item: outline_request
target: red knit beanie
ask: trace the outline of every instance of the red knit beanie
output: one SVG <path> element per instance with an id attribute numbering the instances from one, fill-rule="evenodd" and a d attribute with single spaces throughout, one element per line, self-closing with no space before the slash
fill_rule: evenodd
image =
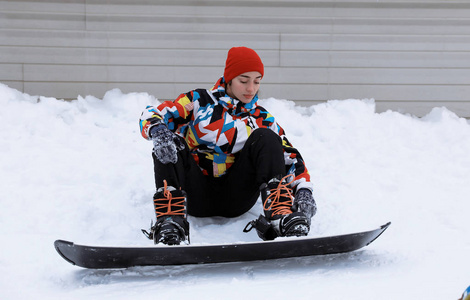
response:
<path id="1" fill-rule="evenodd" d="M 225 67 L 224 74 L 225 82 L 230 82 L 234 78 L 243 73 L 248 72 L 257 71 L 264 77 L 264 66 L 260 58 L 256 52 L 252 49 L 245 47 L 232 47 L 228 52 Z"/>

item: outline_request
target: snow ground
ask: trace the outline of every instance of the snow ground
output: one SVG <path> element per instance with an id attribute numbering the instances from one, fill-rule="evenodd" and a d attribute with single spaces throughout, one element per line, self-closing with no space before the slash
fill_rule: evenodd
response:
<path id="1" fill-rule="evenodd" d="M 112 89 L 101 100 L 89 95 L 70 102 L 39 96 L 29 96 L 0 83 L 0 220 L 2 251 L 0 258 L 0 299 L 7 299 L 155 299 L 258 299 L 266 296 L 272 299 L 457 299 L 470 283 L 470 230 L 468 213 L 470 209 L 470 123 L 445 108 L 435 108 L 422 118 L 391 111 L 376 113 L 373 99 L 332 101 L 305 108 L 286 100 L 266 99 L 260 101 L 285 129 L 290 140 L 302 153 L 315 185 L 315 196 L 319 208 L 310 236 L 318 236 L 372 229 L 389 221 L 393 224 L 377 241 L 362 250 L 347 254 L 243 263 L 166 267 L 139 267 L 122 270 L 87 270 L 67 264 L 53 249 L 54 239 L 65 239 L 84 244 L 117 245 L 150 245 L 139 230 L 148 227 L 153 216 L 152 197 L 154 190 L 150 143 L 139 135 L 138 118 L 146 105 L 159 103 L 157 99 L 145 93 L 124 94 Z M 243 226 L 262 211 L 258 205 L 242 217 L 235 219 L 213 218 L 202 219 L 190 218 L 192 244 L 221 243 L 258 240 L 256 233 L 242 234 Z"/>

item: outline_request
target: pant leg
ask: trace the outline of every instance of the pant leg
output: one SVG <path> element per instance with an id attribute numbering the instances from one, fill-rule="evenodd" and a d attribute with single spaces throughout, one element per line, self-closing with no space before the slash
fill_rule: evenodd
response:
<path id="1" fill-rule="evenodd" d="M 181 187 L 187 194 L 187 202 L 188 214 L 198 217 L 220 216 L 225 217 L 237 217 L 251 209 L 258 199 L 260 185 L 267 182 L 274 177 L 280 175 L 284 176 L 286 172 L 281 138 L 275 133 L 268 129 L 261 128 L 253 131 L 242 150 L 237 156 L 234 164 L 223 177 L 217 178 L 203 175 L 187 147 L 178 153 L 178 163 L 162 165 L 153 154 L 154 161 L 155 179 L 157 189 L 163 186 L 163 179 L 167 180 L 168 184 L 177 188 Z"/>
<path id="2" fill-rule="evenodd" d="M 163 180 L 166 180 L 169 186 L 182 189 L 186 192 L 187 198 L 187 211 L 189 215 L 200 217 L 207 217 L 217 215 L 214 211 L 213 194 L 217 194 L 213 187 L 211 187 L 211 179 L 207 176 L 204 175 L 195 161 L 187 145 L 186 145 L 185 149 L 178 152 L 178 160 L 176 164 L 162 164 L 153 153 L 154 171 L 156 190 L 163 186 Z"/>
<path id="3" fill-rule="evenodd" d="M 230 168 L 225 181 L 226 198 L 225 202 L 224 215 L 228 217 L 233 217 L 241 215 L 251 209 L 256 202 L 260 194 L 259 189 L 262 183 L 266 183 L 271 179 L 279 175 L 285 176 L 286 170 L 281 138 L 274 132 L 268 129 L 261 128 L 254 130 L 248 139 L 244 147 L 238 156 L 234 165 Z"/>

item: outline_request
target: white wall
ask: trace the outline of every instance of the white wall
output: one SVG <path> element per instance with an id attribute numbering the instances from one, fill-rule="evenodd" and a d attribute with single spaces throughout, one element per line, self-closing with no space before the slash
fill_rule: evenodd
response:
<path id="1" fill-rule="evenodd" d="M 446 106 L 461 116 L 470 117 L 470 1 L 397 1 L 365 0 L 361 1 L 217 0 L 198 1 L 182 0 L 149 1 L 141 0 L 41 0 L 19 1 L 0 1 L 0 82 L 30 94 L 72 99 L 90 94 L 100 98 L 108 89 L 119 88 L 124 92 L 147 92 L 161 99 L 174 99 L 178 94 L 198 87 L 209 88 L 222 73 L 227 51 L 230 47 L 243 45 L 257 49 L 266 67 L 260 98 L 272 97 L 293 100 L 306 105 L 333 99 L 362 98 L 376 98 L 378 111 L 390 109 L 422 115 L 435 106 Z"/>

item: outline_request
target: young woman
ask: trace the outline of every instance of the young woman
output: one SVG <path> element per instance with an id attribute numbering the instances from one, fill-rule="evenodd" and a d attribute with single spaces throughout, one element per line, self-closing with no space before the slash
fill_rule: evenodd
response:
<path id="1" fill-rule="evenodd" d="M 264 66 L 256 51 L 245 47 L 234 47 L 229 50 L 223 75 L 210 90 L 198 89 L 182 94 L 175 101 L 166 101 L 157 107 L 148 106 L 141 115 L 140 126 L 142 136 L 153 142 L 153 159 L 157 192 L 154 196 L 154 203 L 157 220 L 149 235 L 154 242 L 175 245 L 189 240 L 188 214 L 197 217 L 221 216 L 230 218 L 239 216 L 251 209 L 261 193 L 264 215 L 247 225 L 245 232 L 255 228 L 262 239 L 273 239 L 279 236 L 299 236 L 308 234 L 311 219 L 316 212 L 316 205 L 312 195 L 310 177 L 300 154 L 288 141 L 283 130 L 268 111 L 257 104 L 259 87 L 264 74 Z"/>

